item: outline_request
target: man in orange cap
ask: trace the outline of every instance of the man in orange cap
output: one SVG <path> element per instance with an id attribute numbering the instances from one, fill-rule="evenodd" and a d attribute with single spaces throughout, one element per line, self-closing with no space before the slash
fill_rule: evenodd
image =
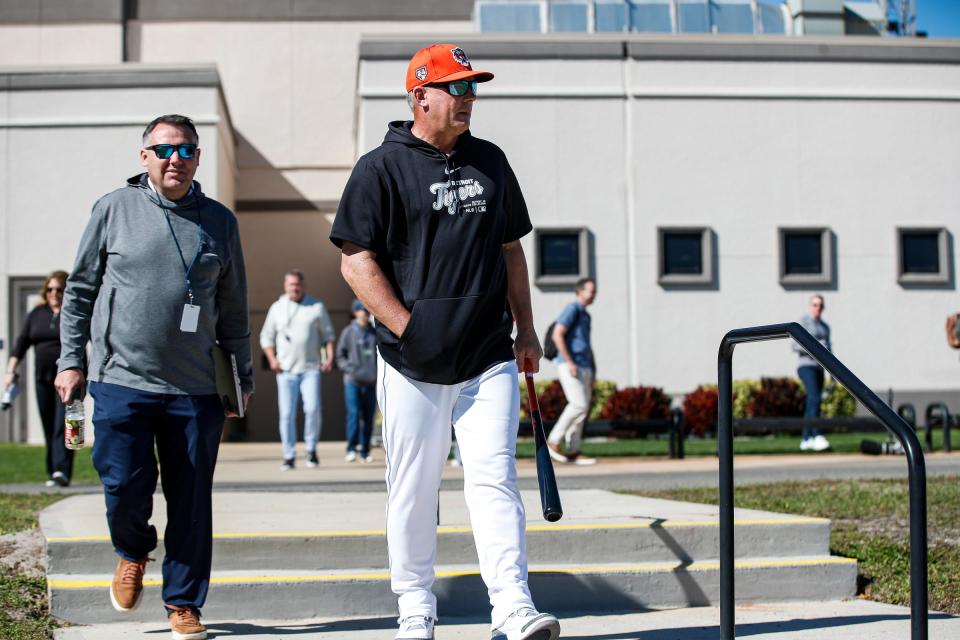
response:
<path id="1" fill-rule="evenodd" d="M 383 145 L 359 159 L 344 191 L 330 238 L 342 251 L 342 273 L 366 308 L 375 316 L 378 348 L 378 400 L 383 416 L 383 436 L 387 459 L 387 530 L 392 588 L 399 598 L 399 639 L 432 640 L 437 613 L 434 593 L 438 491 L 454 425 L 464 467 L 464 489 L 480 564 L 492 607 L 492 637 L 501 640 L 555 640 L 561 629 L 556 617 L 535 610 L 528 586 L 524 511 L 516 481 L 515 449 L 519 409 L 518 366 L 526 361 L 536 372 L 542 353 L 533 325 L 526 261 L 519 239 L 532 229 L 520 186 L 502 151 L 491 143 L 470 136 L 469 127 L 479 83 L 493 79 L 492 73 L 474 70 L 464 50 L 453 44 L 437 44 L 418 51 L 409 63 L 405 84 L 414 121 L 391 123 Z M 517 337 L 510 339 L 515 320 Z"/>

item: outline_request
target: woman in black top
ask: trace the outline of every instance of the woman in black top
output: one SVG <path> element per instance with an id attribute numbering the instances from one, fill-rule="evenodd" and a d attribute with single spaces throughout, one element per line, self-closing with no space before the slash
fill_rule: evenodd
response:
<path id="1" fill-rule="evenodd" d="M 35 386 L 38 405 L 46 442 L 46 464 L 48 479 L 47 486 L 68 486 L 72 475 L 73 451 L 66 448 L 64 442 L 64 407 L 54 387 L 54 382 L 57 372 L 57 361 L 60 355 L 60 313 L 68 274 L 63 271 L 54 271 L 47 279 L 41 291 L 43 301 L 27 314 L 21 333 L 14 344 L 7 366 L 4 389 L 16 379 L 18 366 L 23 360 L 29 347 L 34 347 L 35 363 Z"/>

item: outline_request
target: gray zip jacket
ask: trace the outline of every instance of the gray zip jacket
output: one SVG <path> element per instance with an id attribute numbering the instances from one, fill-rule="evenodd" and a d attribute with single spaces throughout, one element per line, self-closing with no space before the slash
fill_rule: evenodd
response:
<path id="1" fill-rule="evenodd" d="M 108 194 L 95 203 L 68 280 L 61 315 L 61 354 L 57 370 L 81 368 L 87 339 L 93 343 L 88 375 L 91 381 L 116 384 L 148 392 L 183 395 L 216 394 L 212 349 L 217 340 L 236 357 L 243 391 L 252 392 L 253 384 L 245 268 L 236 218 L 224 205 L 205 197 L 196 181 L 192 192 L 178 202 L 167 201 L 149 186 L 146 173 L 128 179 L 126 186 Z M 195 305 L 200 307 L 197 332 L 181 332 L 181 321 L 188 298 L 184 261 L 189 269 Z"/>
<path id="2" fill-rule="evenodd" d="M 815 320 L 809 315 L 805 315 L 801 320 L 800 324 L 816 339 L 828 350 L 832 351 L 829 326 L 821 320 Z M 798 343 L 791 341 L 793 350 L 799 354 L 798 367 L 807 366 L 820 366 Z"/>
<path id="3" fill-rule="evenodd" d="M 376 331 L 372 322 L 362 329 L 355 320 L 341 331 L 336 351 L 336 364 L 344 373 L 343 382 L 363 386 L 368 386 L 376 383 L 377 375 L 376 347 Z"/>

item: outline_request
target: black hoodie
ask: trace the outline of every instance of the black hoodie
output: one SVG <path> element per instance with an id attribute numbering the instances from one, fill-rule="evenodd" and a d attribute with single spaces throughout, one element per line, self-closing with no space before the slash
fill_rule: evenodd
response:
<path id="1" fill-rule="evenodd" d="M 411 316 L 403 335 L 398 337 L 381 323 L 377 323 L 378 346 L 383 360 L 408 377 L 428 383 L 453 384 L 475 377 L 494 364 L 512 360 L 512 321 L 507 296 L 507 277 L 502 245 L 526 235 L 532 228 L 519 184 L 501 149 L 489 142 L 462 133 L 450 157 L 411 133 L 411 122 L 392 122 L 382 145 L 359 159 L 344 190 L 330 237 L 339 248 L 346 241 L 375 252 L 377 262 Z"/>

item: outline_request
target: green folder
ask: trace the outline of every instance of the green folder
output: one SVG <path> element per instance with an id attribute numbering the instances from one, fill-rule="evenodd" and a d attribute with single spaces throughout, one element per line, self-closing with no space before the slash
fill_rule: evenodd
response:
<path id="1" fill-rule="evenodd" d="M 221 400 L 225 409 L 236 414 L 240 418 L 244 417 L 244 411 L 241 388 L 237 365 L 236 356 L 228 351 L 221 344 L 215 344 L 213 350 L 217 393 Z"/>

